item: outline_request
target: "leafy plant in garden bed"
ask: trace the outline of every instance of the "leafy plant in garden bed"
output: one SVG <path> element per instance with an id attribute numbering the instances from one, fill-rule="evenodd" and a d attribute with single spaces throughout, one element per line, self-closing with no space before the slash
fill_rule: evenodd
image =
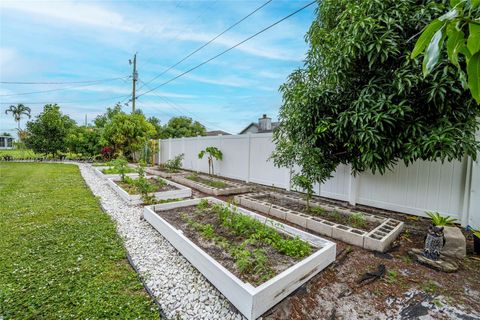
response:
<path id="1" fill-rule="evenodd" d="M 226 183 L 220 180 L 211 179 L 209 178 L 205 178 L 201 176 L 196 173 L 193 173 L 189 175 L 185 178 L 198 182 L 203 183 L 214 188 L 223 189 L 223 188 L 227 188 L 229 186 Z"/>
<path id="2" fill-rule="evenodd" d="M 137 170 L 138 174 L 139 174 L 138 178 L 132 178 L 125 175 L 117 184 L 119 185 L 130 194 L 141 194 L 144 204 L 152 204 L 157 203 L 157 199 L 150 193 L 165 191 L 169 190 L 176 189 L 175 187 L 168 185 L 166 181 L 159 177 L 155 178 L 150 178 L 146 177 L 144 169 L 144 164 L 140 164 Z"/>
<path id="3" fill-rule="evenodd" d="M 159 165 L 159 169 L 170 173 L 176 173 L 180 171 L 181 166 L 184 156 L 184 154 L 183 153 L 174 157 L 173 159 L 169 160 L 164 163 Z"/>
<path id="4" fill-rule="evenodd" d="M 365 215 L 360 212 L 352 213 L 348 214 L 340 212 L 336 210 L 327 210 L 319 206 L 308 206 L 286 198 L 279 198 L 269 195 L 263 195 L 255 198 L 260 200 L 291 210 L 309 215 L 317 216 L 336 224 L 341 224 L 368 231 L 372 230 L 378 225 L 369 221 L 365 218 Z"/>
<path id="5" fill-rule="evenodd" d="M 328 211 L 320 207 L 312 207 L 308 209 L 308 213 L 318 216 L 335 223 L 347 225 L 351 226 L 358 229 L 368 229 L 368 224 L 363 214 L 359 212 L 348 215 L 340 213 L 334 210 L 332 211 Z"/>
<path id="6" fill-rule="evenodd" d="M 432 223 L 433 225 L 441 227 L 442 226 L 449 226 L 454 224 L 454 222 L 458 219 L 447 216 L 442 216 L 437 212 L 426 212 L 427 215 L 432 219 Z"/>
<path id="7" fill-rule="evenodd" d="M 110 162 L 110 163 L 113 167 L 101 170 L 103 174 L 120 174 L 122 182 L 125 178 L 127 173 L 132 173 L 136 171 L 132 168 L 128 167 L 128 162 L 124 158 L 120 158 Z"/>
<path id="8" fill-rule="evenodd" d="M 223 153 L 218 148 L 214 147 L 207 147 L 206 149 L 199 152 L 198 157 L 199 159 L 203 159 L 204 155 L 209 155 L 207 156 L 209 168 L 209 174 L 214 174 L 214 164 L 213 160 L 215 159 L 218 160 L 222 160 L 223 158 Z"/>
<path id="9" fill-rule="evenodd" d="M 220 262 L 234 268 L 237 274 L 244 280 L 256 285 L 260 284 L 271 278 L 280 271 L 296 261 L 311 254 L 312 248 L 309 243 L 298 238 L 284 235 L 273 228 L 249 216 L 238 213 L 235 208 L 229 207 L 219 204 L 211 204 L 207 199 L 203 199 L 197 206 L 185 207 L 162 212 L 162 217 L 177 224 L 182 224 L 185 228 L 184 232 L 190 238 L 196 239 L 205 245 L 205 241 L 212 243 L 206 246 L 210 248 L 212 244 L 223 252 L 219 257 Z M 208 250 L 215 255 L 216 249 Z"/>

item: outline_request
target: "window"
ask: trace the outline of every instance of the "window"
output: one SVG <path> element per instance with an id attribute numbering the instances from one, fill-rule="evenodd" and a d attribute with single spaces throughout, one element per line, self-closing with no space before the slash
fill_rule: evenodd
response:
<path id="1" fill-rule="evenodd" d="M 0 137 L 0 148 L 2 148 L 6 147 L 5 139 L 4 137 Z"/>
<path id="2" fill-rule="evenodd" d="M 13 146 L 13 138 L 7 138 L 7 146 L 8 148 L 12 148 Z"/>

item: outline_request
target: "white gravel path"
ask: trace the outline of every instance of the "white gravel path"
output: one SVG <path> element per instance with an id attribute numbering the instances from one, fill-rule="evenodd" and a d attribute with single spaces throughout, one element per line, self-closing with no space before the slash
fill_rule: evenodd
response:
<path id="1" fill-rule="evenodd" d="M 95 195 L 100 197 L 102 205 L 109 215 L 116 221 L 118 232 L 124 240 L 125 246 L 139 272 L 169 318 L 194 319 L 244 319 L 240 313 L 234 309 L 225 297 L 218 291 L 184 258 L 180 255 L 166 239 L 145 221 L 141 218 L 143 213 L 143 206 L 130 206 L 112 191 L 104 179 L 97 176 L 90 165 L 79 164 L 80 171 L 87 184 Z"/>

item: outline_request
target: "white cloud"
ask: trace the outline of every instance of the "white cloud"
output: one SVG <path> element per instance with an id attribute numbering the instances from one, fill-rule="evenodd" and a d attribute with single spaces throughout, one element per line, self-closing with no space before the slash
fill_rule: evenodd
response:
<path id="1" fill-rule="evenodd" d="M 51 22 L 56 23 L 56 19 L 76 24 L 80 24 L 93 27 L 102 27 L 128 31 L 138 31 L 141 27 L 129 23 L 122 15 L 99 6 L 90 4 L 67 1 L 15 1 L 0 1 L 0 8 L 3 10 L 12 10 L 26 12 L 38 17 L 48 18 Z"/>
<path id="2" fill-rule="evenodd" d="M 187 26 L 191 23 L 191 14 L 178 14 L 175 20 L 166 25 L 170 18 L 166 15 L 145 17 L 135 22 L 135 18 L 131 18 L 102 6 L 89 3 L 81 3 L 69 1 L 14 1 L 9 0 L 0 2 L 0 9 L 27 13 L 38 19 L 43 19 L 48 23 L 58 25 L 61 21 L 69 25 L 81 25 L 93 28 L 101 28 L 131 32 L 150 39 L 160 41 L 166 41 L 177 40 L 204 43 L 216 36 L 218 32 L 203 32 L 199 30 L 188 30 Z M 294 61 L 300 61 L 303 56 L 303 52 L 283 46 L 273 44 L 267 40 L 278 40 L 277 33 L 282 38 L 283 32 L 270 33 L 269 35 L 262 35 L 262 40 L 253 39 L 235 48 L 236 51 L 240 51 L 254 56 L 277 60 Z M 230 33 L 216 39 L 213 45 L 229 48 L 241 41 L 254 32 L 249 32 L 244 35 Z M 110 40 L 109 36 L 106 41 Z"/>

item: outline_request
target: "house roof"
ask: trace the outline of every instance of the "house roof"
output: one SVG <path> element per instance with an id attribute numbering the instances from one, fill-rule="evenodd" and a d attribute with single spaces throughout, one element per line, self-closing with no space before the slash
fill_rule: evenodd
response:
<path id="1" fill-rule="evenodd" d="M 230 133 L 220 130 L 214 130 L 212 131 L 208 131 L 204 134 L 207 136 L 211 136 L 224 135 L 231 135 Z"/>
<path id="2" fill-rule="evenodd" d="M 256 128 L 258 134 L 259 133 L 266 133 L 271 132 L 280 124 L 277 122 L 272 122 L 271 125 L 272 130 L 261 130 L 258 124 L 259 123 L 256 123 L 252 122 L 239 133 L 239 134 L 243 134 L 247 131 L 252 127 Z"/>

